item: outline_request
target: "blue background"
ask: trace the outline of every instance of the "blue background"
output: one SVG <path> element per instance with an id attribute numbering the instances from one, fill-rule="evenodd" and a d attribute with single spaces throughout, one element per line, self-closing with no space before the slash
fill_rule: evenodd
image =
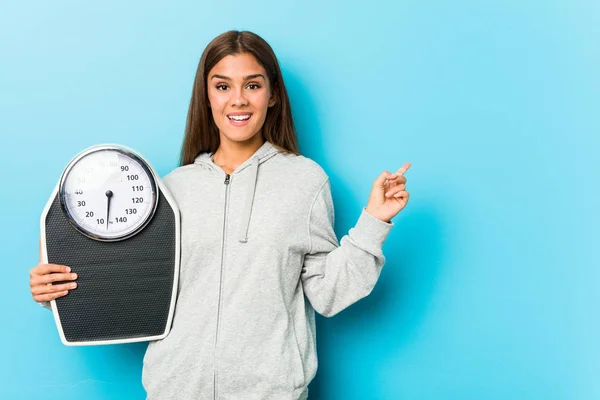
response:
<path id="1" fill-rule="evenodd" d="M 292 103 L 303 153 L 320 163 L 331 176 L 336 213 L 336 231 L 340 238 L 352 227 L 367 200 L 373 180 L 383 169 L 394 171 L 408 160 L 414 165 L 406 174 L 411 197 L 383 249 L 388 261 L 372 294 L 332 319 L 318 318 L 319 371 L 311 386 L 311 399 L 600 399 L 600 330 L 598 173 L 600 120 L 600 2 L 590 1 L 373 1 L 362 3 L 311 1 L 198 2 L 109 1 L 97 2 L 23 0 L 2 4 L 0 15 L 0 157 L 4 174 L 0 197 L 3 323 L 0 332 L 0 399 L 142 399 L 141 363 L 146 344 L 73 348 L 62 346 L 51 314 L 31 301 L 27 275 L 38 259 L 39 216 L 64 167 L 77 152 L 96 143 L 117 142 L 134 148 L 147 157 L 161 176 L 176 167 L 194 75 L 201 52 L 212 38 L 229 29 L 251 29 L 271 43 L 280 61 Z"/>

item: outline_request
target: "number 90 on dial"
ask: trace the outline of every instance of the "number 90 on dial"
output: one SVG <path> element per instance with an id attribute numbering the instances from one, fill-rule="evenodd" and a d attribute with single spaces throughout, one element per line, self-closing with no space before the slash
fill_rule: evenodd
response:
<path id="1" fill-rule="evenodd" d="M 62 208 L 73 227 L 90 238 L 102 241 L 119 241 L 133 236 L 146 226 L 153 217 L 158 201 L 158 187 L 152 170 L 143 158 L 124 146 L 116 145 L 103 145 L 90 148 L 77 155 L 69 164 L 62 175 L 59 185 L 59 197 Z"/>

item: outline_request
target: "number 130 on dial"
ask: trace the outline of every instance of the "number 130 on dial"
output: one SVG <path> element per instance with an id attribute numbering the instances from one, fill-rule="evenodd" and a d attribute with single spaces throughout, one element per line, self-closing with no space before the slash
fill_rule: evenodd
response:
<path id="1" fill-rule="evenodd" d="M 158 187 L 152 170 L 143 158 L 124 146 L 116 145 L 103 145 L 90 148 L 82 152 L 69 163 L 61 178 L 59 186 L 59 195 L 61 206 L 69 221 L 79 232 L 93 239 L 104 241 L 114 241 L 126 239 L 136 234 L 147 225 L 152 218 L 158 203 Z"/>

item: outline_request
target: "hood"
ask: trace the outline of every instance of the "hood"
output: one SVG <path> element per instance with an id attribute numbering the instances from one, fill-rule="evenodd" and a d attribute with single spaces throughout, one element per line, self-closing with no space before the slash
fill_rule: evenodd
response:
<path id="1" fill-rule="evenodd" d="M 238 236 L 238 240 L 242 243 L 248 242 L 248 229 L 252 211 L 252 207 L 255 195 L 258 172 L 260 165 L 280 152 L 280 150 L 266 140 L 261 147 L 247 160 L 235 169 L 231 175 L 236 175 L 245 169 L 249 167 L 251 176 L 247 183 L 246 190 L 246 202 L 242 216 L 242 222 Z M 222 168 L 214 163 L 212 159 L 213 153 L 209 153 L 205 152 L 198 155 L 195 159 L 194 164 L 198 164 L 225 175 L 225 173 Z"/>

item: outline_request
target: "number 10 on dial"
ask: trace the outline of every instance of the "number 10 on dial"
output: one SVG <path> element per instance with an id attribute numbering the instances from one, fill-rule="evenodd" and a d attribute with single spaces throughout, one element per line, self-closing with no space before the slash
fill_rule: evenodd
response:
<path id="1" fill-rule="evenodd" d="M 81 233 L 93 239 L 104 241 L 112 241 L 123 240 L 136 234 L 147 225 L 153 216 L 158 202 L 158 187 L 152 170 L 143 158 L 124 146 L 116 145 L 102 145 L 87 149 L 74 158 L 64 171 L 59 184 L 59 195 L 61 206 L 71 224 Z"/>

